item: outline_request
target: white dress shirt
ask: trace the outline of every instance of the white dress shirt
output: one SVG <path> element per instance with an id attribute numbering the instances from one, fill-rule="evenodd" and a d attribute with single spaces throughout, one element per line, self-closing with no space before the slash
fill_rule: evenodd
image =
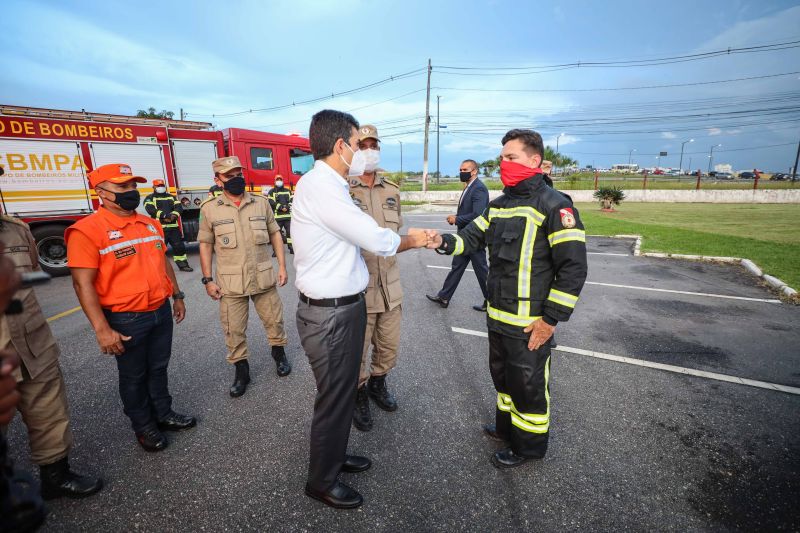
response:
<path id="1" fill-rule="evenodd" d="M 295 286 L 300 292 L 313 299 L 334 298 L 352 295 L 365 290 L 369 281 L 369 273 L 360 252 L 361 248 L 380 256 L 390 256 L 396 253 L 401 241 L 400 236 L 389 229 L 380 227 L 373 218 L 357 207 L 350 196 L 348 182 L 328 165 L 318 159 L 313 168 L 300 179 L 295 191 L 292 207 L 292 236 L 296 277 Z"/>

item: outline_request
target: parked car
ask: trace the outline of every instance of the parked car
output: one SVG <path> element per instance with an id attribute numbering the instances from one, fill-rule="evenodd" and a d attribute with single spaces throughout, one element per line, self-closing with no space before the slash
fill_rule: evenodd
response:
<path id="1" fill-rule="evenodd" d="M 777 173 L 772 175 L 771 180 L 778 181 L 790 180 L 792 176 L 784 173 Z"/>
<path id="2" fill-rule="evenodd" d="M 738 177 L 741 179 L 755 179 L 755 173 L 748 171 L 744 172 L 739 173 Z"/>
<path id="3" fill-rule="evenodd" d="M 730 173 L 724 172 L 717 172 L 715 176 L 717 178 L 715 179 L 724 180 L 732 180 L 734 176 Z"/>
<path id="4" fill-rule="evenodd" d="M 717 173 L 717 171 L 710 171 L 708 174 L 709 177 L 716 177 Z"/>

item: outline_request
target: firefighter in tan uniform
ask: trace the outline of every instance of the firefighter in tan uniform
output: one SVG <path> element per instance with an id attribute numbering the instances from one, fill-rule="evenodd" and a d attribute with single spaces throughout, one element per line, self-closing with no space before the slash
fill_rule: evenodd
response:
<path id="1" fill-rule="evenodd" d="M 78 498 L 89 496 L 99 491 L 103 484 L 101 479 L 76 474 L 69 469 L 68 456 L 73 441 L 64 381 L 58 359 L 60 350 L 44 316 L 32 288 L 23 288 L 15 294 L 22 304 L 22 313 L 0 315 L 0 350 L 14 350 L 20 357 L 20 366 L 14 371 L 20 396 L 18 407 L 28 431 L 32 462 L 40 466 L 42 495 L 46 500 L 63 496 Z M 0 239 L 5 245 L 4 255 L 12 261 L 21 274 L 39 269 L 37 249 L 28 225 L 14 218 L 0 214 Z"/>
<path id="2" fill-rule="evenodd" d="M 366 294 L 367 322 L 356 403 L 353 420 L 355 427 L 362 431 L 368 431 L 374 426 L 368 403 L 370 396 L 381 409 L 391 412 L 397 410 L 397 402 L 388 389 L 386 379 L 388 372 L 395 367 L 400 338 L 402 315 L 401 309 L 403 296 L 396 256 L 379 257 L 362 249 L 362 255 L 368 268 L 370 277 Z M 377 174 L 380 151 L 378 132 L 374 126 L 366 125 L 359 128 L 359 146 L 366 159 L 365 175 L 350 177 L 350 192 L 355 204 L 374 219 L 379 226 L 399 232 L 402 222 L 399 189 L 397 185 L 384 179 Z"/>
<path id="3" fill-rule="evenodd" d="M 220 301 L 220 316 L 228 351 L 227 360 L 235 366 L 235 380 L 229 393 L 234 398 L 243 395 L 250 381 L 246 332 L 249 313 L 249 300 L 253 300 L 255 308 L 266 330 L 279 377 L 286 376 L 292 371 L 284 350 L 288 341 L 284 326 L 282 304 L 275 285 L 284 286 L 288 280 L 281 234 L 268 200 L 263 196 L 246 192 L 242 168 L 239 158 L 234 156 L 215 160 L 212 165 L 216 182 L 224 191 L 219 196 L 207 199 L 201 206 L 199 235 L 202 281 L 210 297 Z M 277 276 L 274 271 L 269 244 L 275 249 L 279 266 Z M 212 277 L 212 253 L 216 255 L 216 278 Z"/>

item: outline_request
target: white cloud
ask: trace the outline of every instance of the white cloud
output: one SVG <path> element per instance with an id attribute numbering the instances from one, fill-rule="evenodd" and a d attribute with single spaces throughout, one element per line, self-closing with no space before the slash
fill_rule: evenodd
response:
<path id="1" fill-rule="evenodd" d="M 719 128 L 713 127 L 712 128 L 708 128 L 708 135 L 711 136 L 716 136 L 721 134 L 722 132 L 723 131 Z"/>
<path id="2" fill-rule="evenodd" d="M 740 133 L 744 130 L 736 128 L 738 129 L 734 129 L 728 130 L 725 132 L 730 135 L 735 135 Z"/>
<path id="3" fill-rule="evenodd" d="M 661 135 L 662 138 L 667 139 L 673 139 L 677 137 L 678 136 L 674 133 L 670 132 L 662 132 Z"/>
<path id="4" fill-rule="evenodd" d="M 566 134 L 558 138 L 558 142 L 559 152 L 565 146 L 570 144 L 574 144 L 580 141 L 580 138 L 572 135 Z M 557 136 L 554 135 L 548 138 L 544 139 L 543 138 L 545 146 L 549 146 L 555 149 L 557 142 Z"/>

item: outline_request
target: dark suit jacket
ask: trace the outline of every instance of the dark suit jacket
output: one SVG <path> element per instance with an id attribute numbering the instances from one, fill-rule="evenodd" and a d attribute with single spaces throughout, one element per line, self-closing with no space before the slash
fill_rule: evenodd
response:
<path id="1" fill-rule="evenodd" d="M 456 227 L 460 230 L 467 226 L 473 220 L 482 214 L 489 204 L 489 195 L 488 190 L 480 179 L 476 178 L 466 191 L 463 192 L 456 216 Z"/>

